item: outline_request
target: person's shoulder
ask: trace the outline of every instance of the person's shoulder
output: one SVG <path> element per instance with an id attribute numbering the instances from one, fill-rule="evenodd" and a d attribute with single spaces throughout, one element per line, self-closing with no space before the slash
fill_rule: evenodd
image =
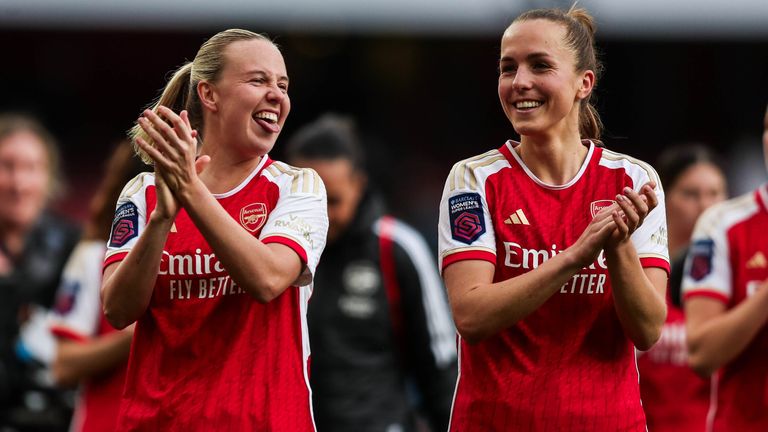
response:
<path id="1" fill-rule="evenodd" d="M 154 187 L 155 183 L 155 174 L 152 172 L 141 172 L 129 181 L 125 185 L 121 193 L 121 197 L 129 197 L 135 195 L 150 186 Z"/>
<path id="2" fill-rule="evenodd" d="M 749 218 L 759 211 L 759 205 L 754 197 L 754 191 L 715 204 L 705 210 L 701 215 L 697 223 L 698 230 L 706 232 L 724 231 Z"/>
<path id="3" fill-rule="evenodd" d="M 500 149 L 493 149 L 478 155 L 461 160 L 454 164 L 448 176 L 447 184 L 450 190 L 473 189 L 477 187 L 478 179 L 486 179 L 491 175 L 506 167 L 510 166 L 508 159 Z"/>
<path id="4" fill-rule="evenodd" d="M 319 175 L 312 168 L 302 168 L 293 166 L 281 161 L 272 161 L 269 165 L 265 167 L 261 174 L 268 180 L 277 184 L 282 188 L 288 189 L 289 193 L 301 193 L 320 194 L 324 189 L 324 185 Z"/>
<path id="5" fill-rule="evenodd" d="M 661 184 L 658 174 L 651 164 L 638 158 L 603 147 L 601 147 L 599 157 L 599 165 L 607 168 L 616 169 L 623 169 L 632 177 L 639 175 L 655 182 L 659 185 Z"/>

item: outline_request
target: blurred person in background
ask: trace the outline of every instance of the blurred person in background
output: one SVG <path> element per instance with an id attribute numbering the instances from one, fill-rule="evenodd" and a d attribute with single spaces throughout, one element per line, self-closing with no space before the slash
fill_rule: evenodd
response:
<path id="1" fill-rule="evenodd" d="M 704 212 L 696 224 L 686 262 L 683 283 L 683 293 L 690 366 L 704 377 L 714 373 L 712 405 L 707 427 L 709 431 L 768 431 L 768 309 L 768 184 L 764 183 L 754 191 L 713 206 Z M 768 160 L 768 110 L 764 116 L 763 146 L 764 154 Z"/>
<path id="2" fill-rule="evenodd" d="M 309 350 L 305 315 L 316 267 L 325 244 L 328 223 L 325 188 L 314 170 L 294 168 L 268 157 L 290 113 L 289 80 L 281 50 L 266 36 L 238 28 L 219 32 L 203 43 L 192 61 L 176 70 L 153 108 L 144 110 L 131 134 L 143 160 L 154 163 L 154 173 L 142 173 L 126 185 L 118 201 L 108 247 L 102 285 L 103 308 L 108 321 L 119 330 L 136 322 L 118 422 L 119 431 L 259 431 L 304 432 L 314 430 L 308 374 Z"/>
<path id="3" fill-rule="evenodd" d="M 53 359 L 54 341 L 43 325 L 48 310 L 52 305 L 64 264 L 76 244 L 79 233 L 77 228 L 60 216 L 48 211 L 49 204 L 61 189 L 58 147 L 53 137 L 36 119 L 23 115 L 6 113 L 0 115 L 0 291 L 3 299 L 0 303 L 0 426 L 10 430 L 51 431 L 64 429 L 69 420 L 70 410 L 61 392 L 53 388 L 45 367 Z"/>
<path id="4" fill-rule="evenodd" d="M 103 314 L 100 297 L 101 278 L 105 253 L 116 202 L 124 185 L 145 167 L 134 154 L 128 141 L 117 144 L 106 166 L 103 179 L 90 203 L 89 216 L 84 227 L 83 235 L 66 264 L 50 318 L 51 329 L 57 338 L 57 348 L 51 367 L 54 382 L 61 387 L 71 387 L 79 384 L 79 391 L 69 432 L 107 432 L 115 430 L 119 405 L 125 379 L 125 373 L 133 330 L 133 325 L 119 332 L 107 322 Z"/>
<path id="5" fill-rule="evenodd" d="M 680 296 L 683 266 L 694 226 L 699 215 L 710 206 L 727 198 L 726 178 L 714 155 L 706 147 L 699 145 L 682 145 L 669 148 L 661 154 L 656 165 L 665 191 L 671 271 L 667 297 L 667 316 L 659 341 L 647 352 L 638 351 L 641 396 L 650 432 L 703 432 L 710 404 L 710 380 L 702 378 L 688 366 L 688 354 L 685 337 L 685 323 Z"/>
<path id="6" fill-rule="evenodd" d="M 416 410 L 421 411 L 433 431 L 446 431 L 456 373 L 455 334 L 443 288 L 432 253 L 421 235 L 411 227 L 387 214 L 381 197 L 368 182 L 361 142 L 351 117 L 327 114 L 297 131 L 286 146 L 287 160 L 292 165 L 314 169 L 324 181 L 328 196 L 329 231 L 328 244 L 315 276 L 315 289 L 309 307 L 308 314 L 312 359 L 310 376 L 317 427 L 319 432 L 389 432 L 417 430 Z"/>
<path id="7" fill-rule="evenodd" d="M 594 20 L 584 9 L 537 9 L 520 14 L 502 35 L 499 61 L 498 96 L 504 112 L 520 138 L 520 142 L 509 140 L 500 147 L 455 164 L 446 181 L 440 206 L 439 237 L 441 267 L 460 340 L 458 381 L 450 426 L 450 431 L 647 431 L 639 393 L 635 348 L 649 349 L 660 336 L 665 316 L 665 291 L 669 269 L 664 194 L 655 170 L 645 162 L 605 149 L 599 141 L 603 125 L 590 99 L 602 67 L 595 55 Z"/>

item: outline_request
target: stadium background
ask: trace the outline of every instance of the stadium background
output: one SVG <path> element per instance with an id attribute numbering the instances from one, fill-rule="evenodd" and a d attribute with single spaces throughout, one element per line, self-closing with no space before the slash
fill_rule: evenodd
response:
<path id="1" fill-rule="evenodd" d="M 354 115 L 365 138 L 375 179 L 382 185 L 393 210 L 434 240 L 437 208 L 444 180 L 454 161 L 497 147 L 515 134 L 501 110 L 496 91 L 499 38 L 506 25 L 520 11 L 534 7 L 568 6 L 571 2 L 538 0 L 518 1 L 478 0 L 471 2 L 428 0 L 325 1 L 287 0 L 275 5 L 260 1 L 168 1 L 157 4 L 150 1 L 5 0 L 0 3 L 0 41 L 2 45 L 0 111 L 21 110 L 38 115 L 61 141 L 69 193 L 57 206 L 72 218 L 82 218 L 108 151 L 163 86 L 168 73 L 186 59 L 191 60 L 202 41 L 220 29 L 237 26 L 269 34 L 283 49 L 291 81 L 292 112 L 272 157 L 281 158 L 280 145 L 296 128 L 327 110 Z M 675 143 L 700 142 L 713 146 L 729 169 L 732 193 L 742 193 L 766 179 L 760 145 L 761 124 L 768 97 L 768 3 L 763 0 L 676 1 L 649 0 L 581 1 L 598 19 L 598 41 L 606 71 L 597 88 L 597 103 L 607 128 L 604 141 L 610 148 L 653 162 L 658 152 Z"/>

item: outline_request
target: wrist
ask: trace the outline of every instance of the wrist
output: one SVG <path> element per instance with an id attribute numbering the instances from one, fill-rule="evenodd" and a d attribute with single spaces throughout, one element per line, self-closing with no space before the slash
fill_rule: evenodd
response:
<path id="1" fill-rule="evenodd" d="M 206 186 L 202 182 L 197 176 L 188 186 L 181 188 L 178 192 L 178 198 L 182 205 L 186 207 L 191 203 L 199 201 L 202 196 L 208 191 Z"/>
<path id="2" fill-rule="evenodd" d="M 174 222 L 176 214 L 171 215 L 165 214 L 161 214 L 161 212 L 153 211 L 149 218 L 148 225 L 158 226 L 160 228 L 165 228 L 170 229 Z"/>

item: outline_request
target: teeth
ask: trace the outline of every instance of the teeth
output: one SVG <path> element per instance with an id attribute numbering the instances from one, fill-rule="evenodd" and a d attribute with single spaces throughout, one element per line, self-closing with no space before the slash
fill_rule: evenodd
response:
<path id="1" fill-rule="evenodd" d="M 520 101 L 515 104 L 515 107 L 519 109 L 534 108 L 540 106 L 541 106 L 542 103 L 538 101 Z"/>
<path id="2" fill-rule="evenodd" d="M 265 120 L 271 123 L 276 123 L 278 119 L 278 118 L 277 114 L 270 112 L 263 111 L 255 114 L 253 118 Z"/>

